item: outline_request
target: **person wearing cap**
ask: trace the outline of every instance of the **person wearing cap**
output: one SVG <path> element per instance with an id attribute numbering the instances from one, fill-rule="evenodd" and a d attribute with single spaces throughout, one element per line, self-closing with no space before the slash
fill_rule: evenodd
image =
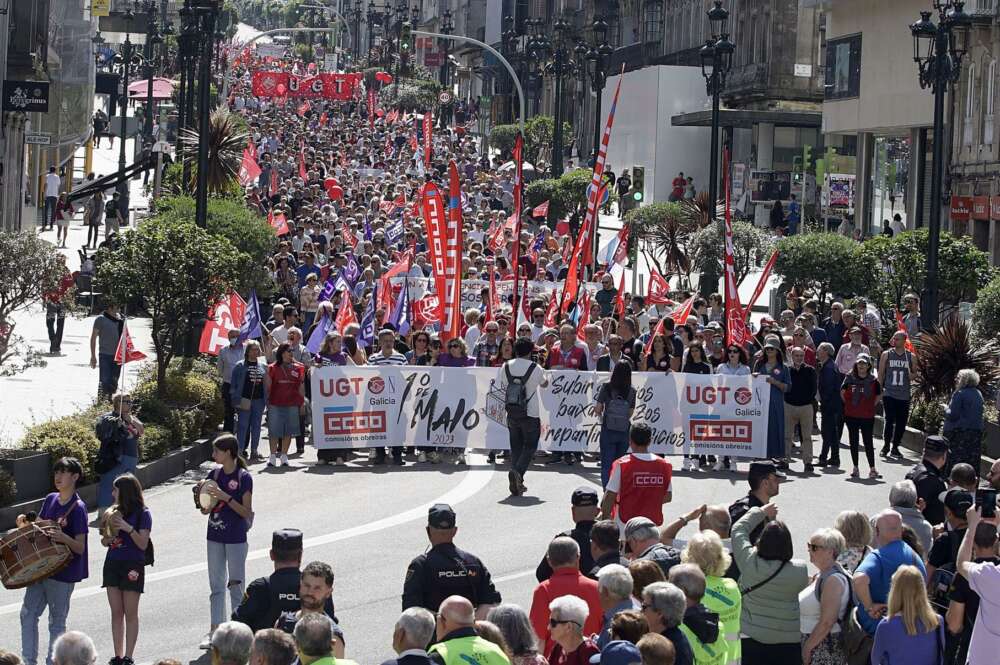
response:
<path id="1" fill-rule="evenodd" d="M 466 598 L 477 610 L 480 617 L 484 617 L 491 607 L 501 602 L 501 596 L 494 586 L 489 571 L 479 558 L 456 547 L 453 542 L 457 531 L 455 511 L 448 504 L 435 504 L 428 510 L 428 523 L 426 531 L 432 547 L 428 552 L 414 558 L 407 567 L 402 596 L 402 610 L 419 606 L 434 611 L 449 596 L 460 596 Z"/>
<path id="2" fill-rule="evenodd" d="M 881 397 L 881 386 L 872 373 L 872 358 L 866 353 L 861 353 L 856 358 L 853 369 L 845 378 L 841 393 L 844 404 L 844 419 L 848 434 L 853 467 L 850 478 L 855 479 L 859 478 L 859 437 L 863 442 L 869 469 L 868 479 L 878 479 L 882 477 L 875 467 L 875 456 L 873 438 L 875 411 Z M 840 349 L 842 353 L 849 347 L 845 346 Z"/>
<path id="3" fill-rule="evenodd" d="M 616 640 L 608 643 L 599 653 L 591 657 L 589 661 L 592 665 L 644 665 L 645 661 L 641 652 L 637 645 L 625 640 Z"/>
<path id="4" fill-rule="evenodd" d="M 273 531 L 269 556 L 274 565 L 274 571 L 271 575 L 253 580 L 247 587 L 242 601 L 232 614 L 232 619 L 246 624 L 254 631 L 274 627 L 279 617 L 286 612 L 296 612 L 302 607 L 299 594 L 301 578 L 300 568 L 303 548 L 303 534 L 298 529 L 286 528 Z M 332 598 L 327 598 L 324 604 L 324 610 L 336 622 Z"/>
<path id="5" fill-rule="evenodd" d="M 762 507 L 770 503 L 772 498 L 778 495 L 780 490 L 780 482 L 786 477 L 773 462 L 754 462 L 749 465 L 748 480 L 750 490 L 747 495 L 739 499 L 730 505 L 728 509 L 732 525 L 753 508 Z M 749 535 L 751 544 L 756 544 L 765 523 L 761 523 L 752 530 Z"/>
<path id="6" fill-rule="evenodd" d="M 443 599 L 436 611 L 436 643 L 431 646 L 428 652 L 432 661 L 446 665 L 468 665 L 472 663 L 479 665 L 510 665 L 510 660 L 500 646 L 479 636 L 475 628 L 477 613 L 473 602 L 461 595 L 452 595 Z"/>
<path id="7" fill-rule="evenodd" d="M 591 551 L 591 531 L 599 511 L 598 504 L 598 495 L 596 489 L 588 486 L 581 486 L 574 490 L 571 496 L 571 514 L 574 524 L 572 529 L 561 532 L 556 537 L 570 537 L 578 544 L 580 550 L 579 569 L 582 574 L 589 574 L 593 568 L 595 564 Z M 552 577 L 553 570 L 549 563 L 548 556 L 545 556 L 536 568 L 536 578 L 540 583 Z"/>
<path id="8" fill-rule="evenodd" d="M 932 592 L 935 587 L 935 572 L 941 569 L 945 576 L 945 580 L 949 581 L 954 574 L 956 557 L 967 527 L 966 512 L 975 503 L 974 495 L 965 490 L 958 488 L 952 488 L 943 493 L 939 498 L 944 506 L 945 520 L 945 531 L 935 539 L 927 555 L 927 578 Z"/>
<path id="9" fill-rule="evenodd" d="M 533 592 L 529 615 L 535 633 L 544 645 L 543 654 L 550 656 L 554 644 L 549 631 L 550 607 L 551 601 L 559 597 L 569 595 L 575 596 L 585 601 L 589 608 L 588 618 L 583 626 L 584 634 L 593 634 L 601 631 L 601 602 L 597 581 L 584 576 L 579 569 L 580 549 L 575 541 L 567 536 L 558 536 L 549 545 L 546 559 L 553 570 L 552 577 L 538 584 Z"/>
<path id="10" fill-rule="evenodd" d="M 904 476 L 915 484 L 919 498 L 923 500 L 924 506 L 922 512 L 926 520 L 933 525 L 941 524 L 944 520 L 944 506 L 939 497 L 947 490 L 947 471 L 949 446 L 947 440 L 937 435 L 932 435 L 925 439 L 922 458 L 920 462 Z"/>
<path id="11" fill-rule="evenodd" d="M 223 430 L 234 434 L 235 408 L 231 396 L 231 383 L 233 371 L 236 365 L 244 360 L 244 345 L 240 338 L 240 328 L 234 328 L 227 331 L 228 345 L 219 349 L 217 360 L 217 366 L 222 382 L 222 392 L 224 412 Z"/>

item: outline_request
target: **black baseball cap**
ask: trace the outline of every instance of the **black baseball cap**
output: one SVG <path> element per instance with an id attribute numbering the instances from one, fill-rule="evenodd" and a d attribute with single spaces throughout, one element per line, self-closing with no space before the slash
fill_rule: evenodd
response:
<path id="1" fill-rule="evenodd" d="M 973 495 L 967 491 L 959 488 L 952 488 L 940 494 L 939 499 L 955 516 L 964 519 L 966 512 L 975 502 Z"/>
<path id="2" fill-rule="evenodd" d="M 580 486 L 573 491 L 571 498 L 571 505 L 575 507 L 598 506 L 598 493 L 594 488 L 586 486 Z"/>
<path id="3" fill-rule="evenodd" d="M 447 504 L 439 503 L 431 506 L 428 513 L 428 526 L 440 529 L 450 529 L 456 527 L 456 515 L 451 506 Z"/>
<path id="4" fill-rule="evenodd" d="M 748 475 L 748 481 L 753 485 L 756 479 L 763 479 L 772 474 L 776 475 L 780 479 L 785 479 L 786 475 L 779 470 L 773 462 L 754 462 L 750 464 Z"/>
<path id="5" fill-rule="evenodd" d="M 271 549 L 276 551 L 289 552 L 303 550 L 303 535 L 300 530 L 291 528 L 286 528 L 273 531 Z"/>
<path id="6" fill-rule="evenodd" d="M 926 437 L 923 451 L 933 453 L 948 453 L 949 447 L 947 440 L 943 437 L 939 435 L 933 435 Z"/>

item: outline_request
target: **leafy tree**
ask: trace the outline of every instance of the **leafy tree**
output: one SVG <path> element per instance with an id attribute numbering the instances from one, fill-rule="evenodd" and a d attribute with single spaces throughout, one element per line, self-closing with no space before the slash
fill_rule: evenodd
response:
<path id="1" fill-rule="evenodd" d="M 682 274 L 690 276 L 691 264 L 688 253 L 688 248 L 692 235 L 698 230 L 697 226 L 688 216 L 684 215 L 681 206 L 674 202 L 655 202 L 627 212 L 624 221 L 631 224 L 631 232 L 636 240 L 645 241 L 641 249 L 651 264 L 664 276 L 671 274 Z"/>
<path id="2" fill-rule="evenodd" d="M 773 240 L 770 234 L 749 222 L 733 221 L 734 268 L 737 285 L 741 284 L 747 275 L 766 261 L 773 250 Z M 699 272 L 717 275 L 721 273 L 725 254 L 724 249 L 723 224 L 712 224 L 693 233 L 688 244 L 692 265 Z"/>
<path id="3" fill-rule="evenodd" d="M 550 202 L 548 220 L 560 220 L 571 214 L 580 216 L 585 210 L 586 202 L 586 189 L 590 182 L 591 172 L 585 169 L 576 169 L 565 173 L 558 179 L 546 179 L 536 180 L 528 184 L 525 189 L 525 194 L 528 205 L 534 207 L 546 201 Z"/>
<path id="4" fill-rule="evenodd" d="M 242 151 L 246 148 L 249 138 L 244 121 L 225 107 L 219 107 L 210 112 L 209 125 L 206 132 L 189 129 L 182 130 L 178 139 L 183 143 L 185 161 L 191 165 L 192 182 L 188 184 L 193 192 L 196 185 L 196 169 L 198 161 L 198 148 L 201 140 L 207 140 L 209 145 L 208 156 L 208 189 L 210 193 L 219 194 L 226 192 L 237 180 L 242 157 Z"/>
<path id="5" fill-rule="evenodd" d="M 31 364 L 38 364 L 30 350 L 26 348 L 22 339 L 14 334 L 16 323 L 12 320 L 13 313 L 27 308 L 40 300 L 44 292 L 57 285 L 66 268 L 61 256 L 51 244 L 42 240 L 32 231 L 0 233 L 0 371 L 5 374 L 18 372 Z M 21 363 L 12 363 L 19 356 Z M 5 368 L 4 363 L 11 363 Z"/>
<path id="6" fill-rule="evenodd" d="M 156 358 L 158 390 L 162 391 L 165 386 L 167 368 L 171 359 L 183 346 L 193 320 L 204 313 L 208 307 L 237 283 L 242 266 L 239 253 L 231 243 L 171 214 L 156 214 L 137 228 L 128 230 L 117 247 L 101 249 L 97 257 L 97 281 L 103 291 L 119 303 L 142 298 L 152 318 L 151 326 Z"/>
<path id="7" fill-rule="evenodd" d="M 975 304 L 973 314 L 974 331 L 980 339 L 995 339 L 1000 338 L 1000 275 L 995 275 L 987 285 L 979 291 Z"/>
<path id="8" fill-rule="evenodd" d="M 437 94 L 435 90 L 429 86 L 423 85 L 418 85 L 414 80 L 408 80 L 399 81 L 383 87 L 379 93 L 379 105 L 383 108 L 397 108 L 407 111 L 423 112 L 434 107 Z"/>
<path id="9" fill-rule="evenodd" d="M 490 132 L 490 142 L 493 147 L 500 151 L 503 156 L 509 157 L 513 150 L 515 143 L 517 134 L 519 131 L 519 126 L 515 124 L 493 126 Z"/>
<path id="10" fill-rule="evenodd" d="M 777 247 L 779 253 L 774 269 L 775 274 L 781 277 L 789 285 L 797 285 L 812 292 L 822 307 L 830 295 L 852 296 L 858 293 L 864 285 L 862 266 L 859 260 L 859 243 L 835 233 L 811 233 L 795 235 L 778 240 Z"/>

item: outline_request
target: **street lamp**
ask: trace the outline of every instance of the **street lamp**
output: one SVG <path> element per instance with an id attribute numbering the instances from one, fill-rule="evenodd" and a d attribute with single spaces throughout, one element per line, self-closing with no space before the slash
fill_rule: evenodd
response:
<path id="1" fill-rule="evenodd" d="M 719 161 L 720 95 L 725 86 L 727 76 L 732 66 L 732 58 L 735 46 L 729 39 L 727 25 L 729 13 L 722 5 L 722 0 L 714 0 L 714 6 L 707 13 L 713 36 L 706 41 L 700 50 L 701 70 L 707 86 L 707 93 L 712 96 L 711 139 L 709 189 L 710 219 L 715 220 L 718 197 Z"/>
<path id="2" fill-rule="evenodd" d="M 198 22 L 191 4 L 191 0 L 185 0 L 185 4 L 179 11 L 181 29 L 178 38 L 178 65 L 180 72 L 180 79 L 178 101 L 178 132 L 193 125 L 194 103 L 194 69 L 198 46 Z M 177 141 L 177 159 L 182 163 L 182 179 L 184 183 L 190 182 L 190 171 L 189 160 L 184 158 L 184 142 Z"/>
<path id="3" fill-rule="evenodd" d="M 595 162 L 600 145 L 602 126 L 601 118 L 602 106 L 602 92 L 607 80 L 609 59 L 614 51 L 608 40 L 609 25 L 608 20 L 615 20 L 617 7 L 613 5 L 608 8 L 611 13 L 607 16 L 607 21 L 603 15 L 596 14 L 591 25 L 593 41 L 589 44 L 582 42 L 577 46 L 576 51 L 586 63 L 585 67 L 581 68 L 581 73 L 584 85 L 589 78 L 595 97 L 593 155 Z"/>
<path id="4" fill-rule="evenodd" d="M 515 30 L 515 18 L 507 14 L 503 19 L 505 29 L 501 36 L 501 53 L 512 65 L 515 69 L 519 79 L 525 77 L 525 69 L 526 59 L 523 44 L 522 35 Z M 514 97 L 516 89 L 508 71 L 504 81 L 503 91 L 507 96 L 509 104 L 505 116 L 508 122 L 512 122 L 515 115 Z"/>
<path id="5" fill-rule="evenodd" d="M 443 87 L 447 88 L 449 82 L 450 66 L 449 58 L 451 47 L 451 40 L 441 40 L 441 46 L 443 53 L 443 60 L 440 69 L 440 80 Z M 455 26 L 453 20 L 453 15 L 450 8 L 444 11 L 439 31 L 445 35 L 449 35 L 453 33 Z"/>
<path id="6" fill-rule="evenodd" d="M 130 29 L 135 16 L 132 7 L 127 6 L 124 16 L 127 26 L 125 39 L 112 62 L 112 69 L 120 76 L 122 83 L 120 130 L 120 141 L 117 190 L 120 196 L 119 202 L 124 208 L 127 217 L 129 195 L 128 180 L 125 176 L 126 168 L 126 130 L 128 98 L 128 89 L 130 74 L 134 69 L 143 63 L 143 58 L 136 52 L 130 38 Z"/>
<path id="7" fill-rule="evenodd" d="M 570 60 L 571 52 L 568 47 L 570 43 L 572 28 L 569 22 L 560 16 L 553 23 L 553 37 L 551 41 L 544 35 L 535 42 L 535 52 L 539 60 L 544 62 L 551 53 L 551 61 L 545 64 L 544 71 L 555 78 L 554 101 L 554 120 L 551 162 L 551 177 L 558 178 L 563 172 L 563 77 L 572 71 L 573 64 Z"/>
<path id="8" fill-rule="evenodd" d="M 210 108 L 211 65 L 216 21 L 220 9 L 218 0 L 194 0 L 197 20 L 200 20 L 201 54 L 198 89 L 199 95 L 199 123 L 198 170 L 197 175 L 195 224 L 201 228 L 207 227 L 208 171 Z"/>
<path id="9" fill-rule="evenodd" d="M 928 330 L 937 324 L 938 316 L 938 258 L 941 228 L 942 182 L 945 164 L 944 143 L 944 102 L 948 88 L 960 79 L 962 60 L 967 51 L 972 20 L 964 11 L 964 2 L 946 2 L 935 0 L 933 4 L 939 15 L 937 26 L 931 19 L 932 11 L 920 11 L 921 18 L 910 26 L 914 44 L 914 60 L 918 65 L 921 88 L 932 88 L 934 98 L 933 151 L 928 251 L 926 259 L 926 279 L 921 308 L 921 327 Z"/>

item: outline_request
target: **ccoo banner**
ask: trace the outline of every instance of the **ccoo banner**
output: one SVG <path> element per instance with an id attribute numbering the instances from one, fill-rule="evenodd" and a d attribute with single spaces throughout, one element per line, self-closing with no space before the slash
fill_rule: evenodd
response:
<path id="1" fill-rule="evenodd" d="M 504 396 L 506 382 L 499 368 L 376 367 L 316 367 L 312 375 L 312 406 L 314 442 L 318 449 L 359 448 L 378 446 L 438 446 L 464 448 L 508 449 Z M 644 421 L 653 428 L 653 451 L 670 455 L 708 454 L 755 458 L 765 457 L 770 391 L 764 377 L 645 373 L 632 375 L 638 398 L 633 421 Z M 610 374 L 592 372 L 548 371 L 549 387 L 540 390 L 541 449 L 553 451 L 579 451 L 598 448 L 600 422 L 594 411 L 596 393 Z"/>

